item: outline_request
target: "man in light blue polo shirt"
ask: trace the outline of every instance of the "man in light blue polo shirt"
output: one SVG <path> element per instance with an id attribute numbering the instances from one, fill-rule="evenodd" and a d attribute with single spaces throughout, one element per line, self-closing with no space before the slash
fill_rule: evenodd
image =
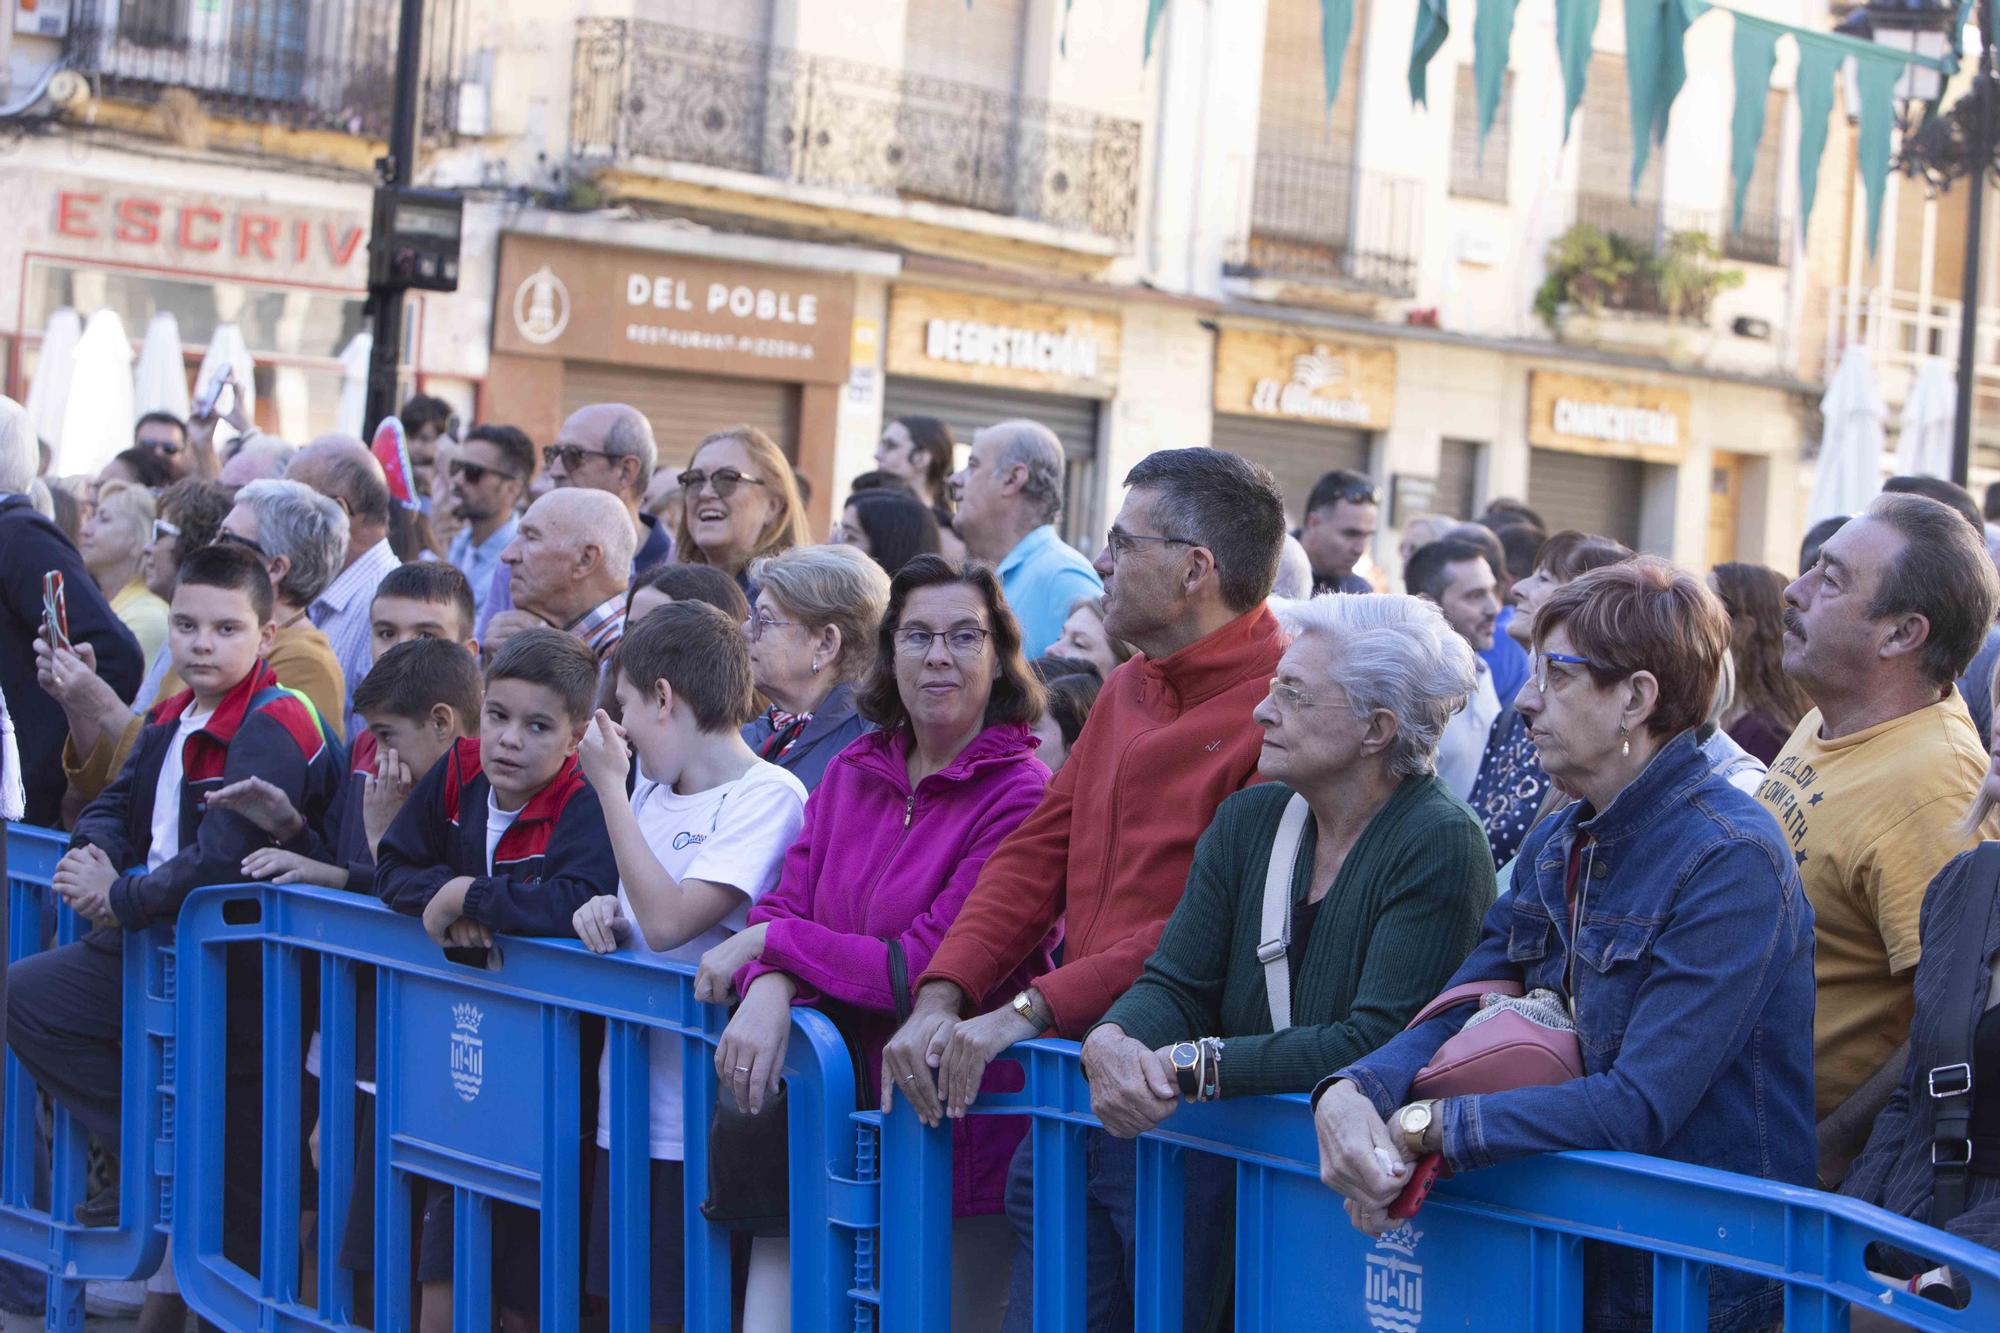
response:
<path id="1" fill-rule="evenodd" d="M 1053 525 L 1061 510 L 1064 469 L 1064 450 L 1055 433 L 1040 423 L 1025 419 L 1001 422 L 976 433 L 965 465 L 951 480 L 959 499 L 953 526 L 971 557 L 992 566 L 1000 579 L 1008 602 L 1021 625 L 1027 657 L 1042 656 L 1056 643 L 1075 600 L 1102 592 L 1102 583 L 1087 557 L 1062 541 Z"/>

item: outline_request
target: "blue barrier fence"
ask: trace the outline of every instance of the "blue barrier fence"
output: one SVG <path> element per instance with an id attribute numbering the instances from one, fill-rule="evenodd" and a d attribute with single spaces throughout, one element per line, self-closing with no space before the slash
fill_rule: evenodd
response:
<path id="1" fill-rule="evenodd" d="M 86 1280 L 122 1280 L 148 1276 L 159 1266 L 164 1250 L 168 1211 L 163 1146 L 169 1134 L 174 1076 L 172 1032 L 175 978 L 170 929 L 160 928 L 126 935 L 123 941 L 122 1025 L 126 1038 L 121 1087 L 123 1114 L 116 1149 L 120 1215 L 116 1226 L 84 1227 L 75 1218 L 87 1195 L 88 1135 L 60 1105 L 54 1105 L 43 1156 L 38 1090 L 9 1050 L 4 1060 L 4 1090 L 0 1090 L 0 1253 L 47 1272 L 47 1327 L 81 1329 Z M 85 935 L 88 925 L 55 898 L 50 879 L 68 841 L 65 835 L 25 825 L 7 824 L 6 956 L 9 967 L 50 947 L 69 944 Z"/>
<path id="2" fill-rule="evenodd" d="M 729 1236 L 702 1217 L 719 1011 L 694 1003 L 689 973 L 558 941 L 505 939 L 495 968 L 448 963 L 413 923 L 359 897 L 314 888 L 252 885 L 202 890 L 183 909 L 177 950 L 152 937 L 128 942 L 127 1073 L 124 1226 L 84 1230 L 31 1207 L 33 1097 L 9 1059 L 0 1251 L 53 1273 L 51 1321 L 75 1318 L 79 1278 L 136 1276 L 158 1260 L 162 1201 L 172 1202 L 174 1271 L 192 1306 L 223 1328 L 354 1328 L 353 1277 L 339 1264 L 340 1226 L 319 1225 L 307 1260 L 300 1213 L 342 1219 L 354 1194 L 356 989 L 371 969 L 377 986 L 372 1327 L 411 1328 L 412 1193 L 433 1184 L 449 1190 L 456 1229 L 454 1327 L 489 1327 L 496 1204 L 539 1216 L 539 1321 L 550 1331 L 577 1327 L 585 1095 L 597 1076 L 582 1058 L 584 1019 L 603 1018 L 610 1057 L 610 1326 L 645 1325 L 651 1248 L 647 1184 L 649 1034 L 666 1031 L 680 1046 L 686 1138 L 686 1326 L 712 1333 L 731 1327 Z M 1652 1253 L 1655 1328 L 1706 1329 L 1708 1272 L 1731 1267 L 1783 1283 L 1790 1330 L 1845 1329 L 1850 1303 L 1940 1333 L 2000 1327 L 2000 1254 L 1850 1200 L 1653 1159 L 1587 1152 L 1521 1161 L 1442 1183 L 1416 1220 L 1378 1239 L 1357 1234 L 1318 1177 L 1313 1126 L 1300 1098 L 1265 1098 L 1183 1108 L 1137 1145 L 1135 1299 L 1140 1330 L 1182 1328 L 1180 1245 L 1186 1226 L 1225 1226 L 1227 1219 L 1187 1217 L 1181 1203 L 1188 1153 L 1212 1154 L 1234 1165 L 1234 1325 L 1242 1329 L 1580 1328 L 1586 1241 L 1605 1241 Z M 790 1106 L 792 1327 L 798 1331 L 935 1330 L 951 1326 L 951 1135 L 924 1129 L 904 1104 L 889 1118 L 854 1107 L 853 1069 L 839 1036 L 820 1014 L 797 1010 L 785 1072 Z M 1010 1053 L 1026 1070 L 1020 1092 L 983 1096 L 978 1112 L 1027 1115 L 1035 1154 L 1035 1327 L 1084 1330 L 1085 1146 L 1096 1127 L 1072 1043 L 1028 1042 Z M 263 1079 L 259 1256 L 252 1273 L 222 1255 L 229 951 L 257 954 L 266 1071 L 299 1071 L 307 1039 L 301 999 L 316 980 L 322 1031 L 317 1189 L 304 1184 L 301 1077 Z M 9 836 L 12 956 L 40 935 L 39 905 L 60 841 L 18 828 Z M 1868 1274 L 1868 1248 L 1881 1243 L 1951 1266 L 1972 1290 L 1962 1311 L 1889 1289 Z M 57 1120 L 54 1216 L 81 1199 L 81 1136 Z M 155 1094 L 131 1094 L 150 1075 Z M 163 1029 L 172 1005 L 177 1042 Z"/>

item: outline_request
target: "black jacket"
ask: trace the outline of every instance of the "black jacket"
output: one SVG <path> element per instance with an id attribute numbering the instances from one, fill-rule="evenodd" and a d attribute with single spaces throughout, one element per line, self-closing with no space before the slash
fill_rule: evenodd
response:
<path id="1" fill-rule="evenodd" d="M 49 570 L 62 572 L 68 632 L 73 642 L 89 643 L 95 652 L 99 674 L 122 700 L 132 699 L 146 670 L 139 643 L 113 612 L 87 570 L 77 550 L 54 524 L 36 512 L 24 494 L 0 496 L 0 692 L 6 696 L 16 729 L 26 800 L 26 822 L 55 828 L 66 783 L 61 760 L 68 722 L 61 708 L 42 691 L 37 681 L 33 642 L 42 622 L 42 579 Z"/>

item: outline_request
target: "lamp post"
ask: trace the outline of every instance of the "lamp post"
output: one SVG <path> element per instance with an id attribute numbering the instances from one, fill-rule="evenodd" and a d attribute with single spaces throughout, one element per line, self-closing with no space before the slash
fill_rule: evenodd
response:
<path id="1" fill-rule="evenodd" d="M 1943 193 L 1961 178 L 1970 181 L 1961 292 L 1951 479 L 1962 487 L 1968 483 L 1980 299 L 1981 251 L 1986 184 L 1995 167 L 1997 102 L 1995 48 L 1988 3 L 1977 4 L 1978 41 L 1973 58 L 1971 90 L 1948 109 L 1940 111 L 1944 79 L 1940 71 L 1910 64 L 1896 89 L 1900 142 L 1894 165 L 1909 177 L 1922 179 L 1931 191 Z M 1882 0 L 1854 11 L 1838 30 L 1936 60 L 1959 44 L 1957 0 Z M 1859 105 L 1850 85 L 1850 113 Z"/>

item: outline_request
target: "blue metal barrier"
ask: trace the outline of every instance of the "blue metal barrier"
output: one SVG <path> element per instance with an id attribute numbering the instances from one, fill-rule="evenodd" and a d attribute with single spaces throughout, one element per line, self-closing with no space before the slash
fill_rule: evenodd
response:
<path id="1" fill-rule="evenodd" d="M 53 1108 L 46 1183 L 41 1180 L 37 1088 L 9 1050 L 4 1061 L 4 1093 L 0 1093 L 0 1253 L 48 1273 L 46 1321 L 50 1329 L 82 1329 L 85 1281 L 149 1277 L 158 1267 L 165 1249 L 167 1142 L 171 1134 L 173 1063 L 172 1020 L 175 977 L 170 928 L 160 927 L 124 936 L 122 1028 L 127 1036 L 121 1088 L 122 1120 L 117 1149 L 120 1215 L 116 1227 L 82 1227 L 73 1218 L 86 1197 L 87 1134 L 59 1104 Z M 10 966 L 49 947 L 50 922 L 55 946 L 72 943 L 86 934 L 87 924 L 56 898 L 50 881 L 69 839 L 61 833 L 17 823 L 7 823 L 7 961 Z"/>
<path id="2" fill-rule="evenodd" d="M 472 968 L 449 962 L 413 921 L 355 895 L 301 886 L 243 885 L 202 890 L 190 897 L 179 920 L 181 1082 L 173 1243 L 176 1276 L 191 1306 L 225 1329 L 352 1328 L 353 1281 L 336 1261 L 354 1157 L 354 1000 L 357 969 L 373 967 L 377 984 L 373 1328 L 411 1329 L 411 1189 L 420 1180 L 448 1185 L 455 1197 L 454 1327 L 488 1328 L 493 1204 L 534 1210 L 540 1221 L 540 1327 L 553 1333 L 577 1327 L 583 1238 L 579 1205 L 581 1135 L 578 1089 L 597 1072 L 579 1062 L 579 1022 L 586 1014 L 606 1018 L 610 1060 L 611 1327 L 644 1327 L 649 1296 L 647 1175 L 649 1031 L 666 1030 L 681 1039 L 685 1119 L 686 1327 L 706 1333 L 727 1333 L 731 1321 L 729 1236 L 699 1214 L 706 1184 L 708 1127 L 717 1089 L 711 1054 L 723 1015 L 693 1000 L 691 970 L 587 952 L 574 941 L 504 938 L 497 968 Z M 877 1223 L 875 1185 L 856 1179 L 857 1132 L 851 1062 L 839 1034 L 821 1014 L 797 1009 L 785 1068 L 789 1105 L 793 1329 L 868 1329 L 873 1315 L 849 1288 L 870 1263 L 869 1233 Z M 274 1075 L 303 1069 L 304 1041 L 299 1006 L 304 968 L 317 968 L 321 998 L 320 1159 L 315 1290 L 302 1289 L 299 1207 L 270 1207 L 268 1200 L 301 1200 L 301 1077 L 264 1078 L 260 1270 L 254 1276 L 223 1257 L 225 951 L 254 946 L 262 953 L 264 1067 Z"/>
<path id="3" fill-rule="evenodd" d="M 1352 1229 L 1337 1195 L 1320 1184 L 1314 1127 L 1303 1097 L 1272 1097 L 1183 1107 L 1139 1141 L 1135 1299 L 1140 1333 L 1176 1333 L 1181 1327 L 1181 1225 L 1217 1225 L 1217 1219 L 1184 1218 L 1181 1202 L 1185 1153 L 1192 1150 L 1234 1160 L 1236 1181 L 1235 1328 L 1251 1330 L 1329 1328 L 1411 1333 L 1421 1329 L 1573 1329 L 1582 1326 L 1584 1241 L 1604 1241 L 1654 1254 L 1653 1326 L 1662 1333 L 1706 1330 L 1709 1268 L 1744 1270 L 1784 1283 L 1786 1328 L 1794 1333 L 1846 1329 L 1850 1303 L 1940 1333 L 2000 1328 L 2000 1253 L 1839 1196 L 1628 1154 L 1577 1153 L 1531 1158 L 1441 1183 L 1415 1219 L 1376 1240 Z M 974 1111 L 1028 1113 L 1035 1156 L 1035 1321 L 1037 1333 L 1084 1333 L 1084 1136 L 1096 1126 L 1074 1043 L 1036 1040 L 1008 1052 L 1026 1068 L 1026 1086 L 1018 1093 L 982 1096 Z M 857 1115 L 882 1127 L 882 1248 L 888 1257 L 879 1298 L 883 1333 L 913 1333 L 950 1325 L 951 1143 L 948 1129 L 926 1130 L 900 1098 L 892 1116 Z M 1949 1265 L 1971 1284 L 1968 1308 L 1955 1310 L 1883 1285 L 1868 1275 L 1864 1252 L 1878 1242 Z"/>

